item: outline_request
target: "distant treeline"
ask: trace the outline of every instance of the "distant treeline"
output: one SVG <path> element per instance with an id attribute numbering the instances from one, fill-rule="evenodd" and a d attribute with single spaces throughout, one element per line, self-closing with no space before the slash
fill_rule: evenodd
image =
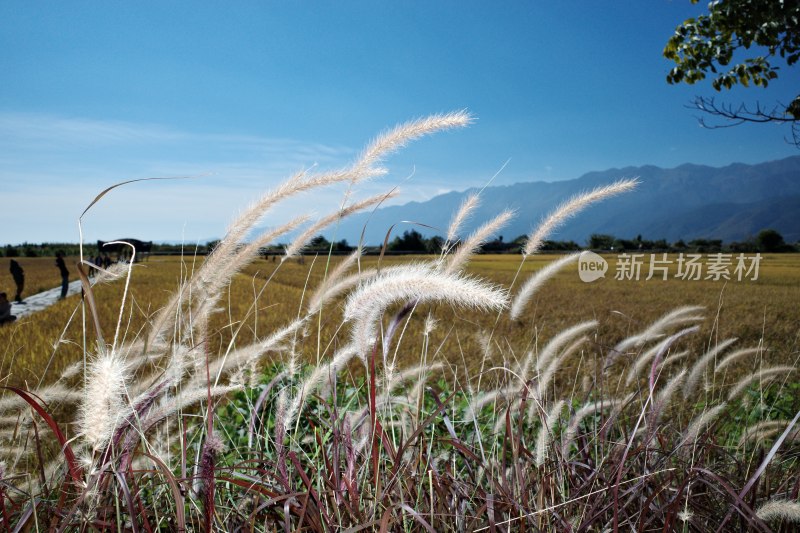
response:
<path id="1" fill-rule="evenodd" d="M 546 240 L 541 248 L 542 252 L 561 252 L 588 249 L 603 252 L 614 252 L 631 251 L 712 253 L 719 252 L 771 253 L 800 252 L 800 244 L 787 244 L 780 232 L 766 228 L 753 238 L 738 242 L 725 243 L 717 239 L 706 239 L 680 240 L 670 243 L 664 239 L 648 240 L 639 235 L 632 239 L 625 239 L 606 234 L 592 234 L 584 247 L 573 241 Z M 388 242 L 386 253 L 407 254 L 439 254 L 446 240 L 442 236 L 425 237 L 414 229 L 405 231 Z M 59 250 L 70 256 L 79 255 L 79 245 L 74 243 L 43 243 L 39 244 L 24 243 L 16 245 L 7 245 L 0 247 L 0 256 L 11 257 L 41 257 L 54 256 Z M 220 241 L 211 241 L 204 244 L 191 245 L 181 244 L 152 244 L 151 255 L 208 254 Z M 336 254 L 348 253 L 356 248 L 344 239 L 332 243 L 322 236 L 316 236 L 304 249 L 304 253 L 311 254 L 332 252 Z M 509 242 L 500 236 L 484 244 L 478 253 L 520 253 L 528 237 L 522 234 Z M 278 244 L 262 248 L 263 256 L 271 256 L 283 254 L 286 244 Z M 95 245 L 84 245 L 84 255 L 91 256 L 104 253 Z M 379 253 L 382 246 L 367 246 L 364 253 Z"/>
<path id="2" fill-rule="evenodd" d="M 641 250 L 667 252 L 685 252 L 708 253 L 721 252 L 772 253 L 795 252 L 800 251 L 799 243 L 787 244 L 780 233 L 772 229 L 765 229 L 752 238 L 742 241 L 725 243 L 719 239 L 695 239 L 687 241 L 681 240 L 670 243 L 664 239 L 654 240 L 648 240 L 639 235 L 630 240 L 604 234 L 592 234 L 587 243 L 589 249 L 600 251 L 630 251 Z"/>
<path id="3" fill-rule="evenodd" d="M 80 246 L 76 243 L 42 243 L 38 244 L 28 243 L 0 246 L 0 256 L 11 257 L 42 257 L 55 256 L 59 251 L 68 256 L 79 256 Z M 183 253 L 205 255 L 210 251 L 217 241 L 199 245 L 160 244 L 152 243 L 150 254 L 175 255 Z M 83 246 L 84 256 L 91 257 L 110 253 L 106 250 L 99 249 L 96 243 L 88 243 Z"/>
<path id="4" fill-rule="evenodd" d="M 592 234 L 584 247 L 573 241 L 546 240 L 541 248 L 542 252 L 564 252 L 588 249 L 605 252 L 632 251 L 642 250 L 656 252 L 688 252 L 703 253 L 726 252 L 768 253 L 800 251 L 797 245 L 786 244 L 783 237 L 776 230 L 766 229 L 751 239 L 740 242 L 725 243 L 721 240 L 707 239 L 680 240 L 670 243 L 664 239 L 648 240 L 639 235 L 632 239 L 625 239 L 605 234 Z M 442 236 L 425 237 L 413 228 L 387 242 L 386 253 L 395 253 L 439 254 L 446 240 Z M 520 253 L 527 242 L 527 235 L 521 235 L 508 242 L 501 236 L 485 243 L 478 253 Z M 319 235 L 310 242 L 305 251 L 311 253 L 326 253 L 330 250 L 336 253 L 345 253 L 355 249 L 345 240 L 332 243 Z M 277 255 L 283 253 L 284 245 L 277 245 L 263 249 L 266 255 Z M 366 253 L 380 252 L 380 246 L 366 247 Z"/>

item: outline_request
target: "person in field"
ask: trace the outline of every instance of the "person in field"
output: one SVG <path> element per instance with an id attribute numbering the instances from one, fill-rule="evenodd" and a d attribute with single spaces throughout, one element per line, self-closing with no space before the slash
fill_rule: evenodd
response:
<path id="1" fill-rule="evenodd" d="M 67 296 L 69 281 L 69 272 L 65 264 L 64 257 L 64 253 L 60 250 L 56 255 L 56 266 L 59 270 L 62 279 L 61 294 L 59 299 L 63 299 Z"/>
<path id="2" fill-rule="evenodd" d="M 24 303 L 22 299 L 22 294 L 24 287 L 24 283 L 25 279 L 24 275 L 24 271 L 18 262 L 11 258 L 10 262 L 10 266 L 9 270 L 16 286 L 16 290 L 15 301 L 20 304 Z"/>
<path id="3" fill-rule="evenodd" d="M 16 316 L 11 314 L 11 304 L 9 301 L 5 292 L 0 292 L 0 325 L 12 322 L 16 320 Z"/>

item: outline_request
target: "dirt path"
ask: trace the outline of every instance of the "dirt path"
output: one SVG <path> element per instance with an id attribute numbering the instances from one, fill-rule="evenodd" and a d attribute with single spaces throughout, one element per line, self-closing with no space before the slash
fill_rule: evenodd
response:
<path id="1" fill-rule="evenodd" d="M 60 296 L 61 292 L 61 286 L 49 290 L 25 297 L 23 304 L 12 302 L 12 315 L 16 316 L 18 320 L 48 307 L 56 302 Z M 69 283 L 68 296 L 79 293 L 81 289 L 81 285 L 80 280 L 76 280 Z"/>

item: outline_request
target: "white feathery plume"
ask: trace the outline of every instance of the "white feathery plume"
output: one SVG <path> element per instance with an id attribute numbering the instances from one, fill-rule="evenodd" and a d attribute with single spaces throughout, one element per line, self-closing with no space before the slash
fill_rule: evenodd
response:
<path id="1" fill-rule="evenodd" d="M 369 144 L 354 164 L 348 168 L 312 177 L 304 181 L 308 186 L 315 187 L 336 183 L 345 182 L 356 183 L 377 176 L 385 174 L 386 170 L 378 166 L 388 155 L 398 150 L 410 142 L 424 136 L 440 131 L 469 125 L 473 119 L 466 111 L 433 115 L 404 123 L 380 135 Z"/>
<path id="2" fill-rule="evenodd" d="M 208 372 L 210 376 L 216 376 L 214 383 L 217 384 L 220 378 L 224 372 L 230 369 L 248 365 L 259 358 L 264 354 L 275 349 L 286 338 L 297 331 L 306 323 L 307 319 L 306 317 L 295 320 L 286 326 L 276 331 L 264 340 L 258 341 L 239 349 L 229 352 L 223 357 L 210 362 L 208 368 Z M 195 376 L 193 383 L 199 386 L 199 382 L 205 380 L 205 368 L 201 375 Z"/>
<path id="3" fill-rule="evenodd" d="M 93 264 L 91 267 L 97 269 L 99 273 L 90 280 L 92 286 L 99 284 L 112 282 L 123 278 L 127 274 L 129 265 L 123 262 L 118 262 L 111 265 L 107 268 L 103 268 Z"/>
<path id="4" fill-rule="evenodd" d="M 190 361 L 194 360 L 198 357 L 190 352 L 197 350 L 198 348 L 191 349 L 187 346 L 180 344 L 175 344 L 172 348 L 169 359 L 164 374 L 164 379 L 167 383 L 174 384 L 179 383 L 184 376 L 187 366 Z"/>
<path id="5" fill-rule="evenodd" d="M 301 179 L 302 175 L 298 174 L 268 194 L 250 208 L 233 223 L 226 236 L 207 257 L 200 268 L 193 276 L 189 284 L 193 298 L 208 310 L 213 307 L 218 298 L 218 292 L 238 270 L 257 255 L 259 248 L 302 224 L 309 217 L 300 216 L 273 230 L 267 231 L 245 246 L 241 246 L 241 242 L 253 228 L 268 207 L 303 189 Z M 173 310 L 182 296 L 179 290 L 161 313 L 173 314 Z M 159 330 L 172 323 L 167 319 Z M 156 320 L 157 325 L 162 320 Z M 202 319 L 196 322 L 202 323 Z"/>
<path id="6" fill-rule="evenodd" d="M 783 374 L 788 374 L 793 372 L 797 369 L 792 366 L 788 366 L 782 365 L 763 369 L 751 375 L 746 376 L 742 379 L 730 390 L 728 398 L 730 402 L 745 391 L 748 386 L 755 382 L 770 381 Z"/>
<path id="7" fill-rule="evenodd" d="M 67 380 L 75 376 L 83 370 L 83 361 L 76 361 L 76 362 L 66 367 L 66 368 L 61 374 L 58 381 L 62 381 Z"/>
<path id="8" fill-rule="evenodd" d="M 581 345 L 589 339 L 589 336 L 583 336 L 577 339 L 549 364 L 545 370 L 540 373 L 537 385 L 535 398 L 540 400 L 544 398 L 548 387 L 553 377 L 564 361 L 574 354 L 579 349 Z M 530 406 L 533 408 L 534 404 Z"/>
<path id="9" fill-rule="evenodd" d="M 514 211 L 510 210 L 505 210 L 497 216 L 484 224 L 472 233 L 458 248 L 449 258 L 443 270 L 449 273 L 460 271 L 468 260 L 490 236 L 494 234 L 510 220 L 514 215 Z"/>
<path id="10" fill-rule="evenodd" d="M 534 464 L 538 467 L 542 466 L 547 459 L 549 446 L 553 436 L 553 429 L 559 418 L 565 404 L 563 399 L 556 402 L 547 413 L 546 418 L 539 430 L 537 436 L 535 450 L 535 457 Z"/>
<path id="11" fill-rule="evenodd" d="M 625 382 L 626 386 L 631 384 L 636 379 L 639 374 L 655 356 L 659 352 L 667 345 L 671 344 L 671 338 L 663 339 L 657 344 L 638 356 L 629 370 Z"/>
<path id="12" fill-rule="evenodd" d="M 693 366 L 691 370 L 684 386 L 684 396 L 689 397 L 694 391 L 698 383 L 703 376 L 708 366 L 720 353 L 737 340 L 736 338 L 730 338 L 719 343 L 700 358 Z"/>
<path id="13" fill-rule="evenodd" d="M 527 243 L 523 251 L 523 256 L 528 256 L 539 250 L 547 236 L 569 219 L 591 204 L 634 189 L 640 183 L 635 179 L 628 179 L 618 181 L 609 185 L 596 188 L 589 192 L 577 195 L 559 206 L 550 214 L 528 238 Z"/>
<path id="14" fill-rule="evenodd" d="M 276 188 L 268 192 L 250 206 L 229 225 L 226 235 L 208 257 L 196 275 L 192 284 L 195 289 L 202 289 L 202 284 L 208 279 L 213 279 L 213 274 L 226 271 L 224 266 L 234 257 L 241 242 L 271 207 L 292 196 L 315 188 L 343 182 L 354 183 L 382 173 L 376 166 L 387 155 L 419 137 L 439 131 L 468 125 L 472 119 L 468 113 L 461 111 L 452 113 L 434 115 L 402 124 L 382 135 L 369 144 L 358 160 L 350 167 L 317 175 L 307 176 L 306 171 L 298 172 Z M 151 334 L 151 339 L 158 338 L 170 325 L 175 313 L 175 307 L 179 301 L 175 298 L 153 322 L 159 325 Z M 202 299 L 207 295 L 202 292 L 196 296 Z"/>
<path id="15" fill-rule="evenodd" d="M 788 522 L 800 523 L 800 502 L 795 501 L 778 499 L 770 501 L 764 504 L 756 510 L 756 514 L 762 521 L 784 520 Z"/>
<path id="16" fill-rule="evenodd" d="M 429 313 L 424 322 L 423 329 L 423 335 L 427 337 L 434 331 L 436 330 L 440 322 Z"/>
<path id="17" fill-rule="evenodd" d="M 286 249 L 282 261 L 297 255 L 308 243 L 312 238 L 318 234 L 321 230 L 342 219 L 354 213 L 372 206 L 397 195 L 399 191 L 395 189 L 387 193 L 373 196 L 361 201 L 342 208 L 333 213 L 322 218 L 313 224 L 300 235 L 292 241 Z"/>
<path id="18" fill-rule="evenodd" d="M 467 126 L 472 120 L 471 116 L 464 111 L 434 115 L 406 122 L 380 135 L 369 144 L 354 164 L 344 169 L 311 176 L 306 178 L 304 173 L 298 174 L 285 183 L 284 190 L 279 189 L 273 193 L 269 193 L 249 210 L 261 214 L 275 203 L 293 194 L 314 188 L 342 182 L 356 183 L 372 176 L 381 174 L 386 171 L 377 167 L 384 158 L 416 139 L 443 130 Z M 258 221 L 257 217 L 251 225 Z"/>
<path id="19" fill-rule="evenodd" d="M 705 309 L 701 306 L 684 306 L 674 310 L 661 317 L 651 324 L 641 332 L 625 339 L 615 346 L 614 351 L 621 353 L 632 347 L 640 346 L 650 341 L 661 337 L 666 329 L 672 326 L 688 322 L 701 321 L 704 317 L 692 314 Z"/>
<path id="20" fill-rule="evenodd" d="M 394 391 L 399 386 L 405 382 L 413 378 L 417 381 L 421 380 L 425 374 L 429 374 L 434 371 L 439 370 L 443 367 L 443 363 L 439 362 L 436 362 L 412 366 L 414 367 L 407 368 L 400 372 L 394 373 L 390 380 L 386 380 L 384 394 Z M 409 393 L 408 397 L 414 398 L 414 394 Z"/>
<path id="21" fill-rule="evenodd" d="M 604 399 L 600 401 L 589 403 L 580 408 L 570 420 L 569 424 L 564 434 L 562 442 L 562 453 L 564 456 L 568 455 L 569 447 L 577 434 L 579 426 L 583 418 L 608 408 L 614 407 L 622 403 L 623 399 Z"/>
<path id="22" fill-rule="evenodd" d="M 682 350 L 666 357 L 663 362 L 661 366 L 664 367 L 679 361 L 689 356 L 691 352 L 688 350 Z"/>
<path id="23" fill-rule="evenodd" d="M 237 272 L 241 265 L 245 264 L 257 256 L 261 248 L 273 242 L 279 237 L 293 231 L 311 218 L 307 215 L 301 215 L 278 227 L 264 232 L 234 255 L 227 268 L 232 268 Z M 226 272 L 228 280 L 232 276 L 233 272 Z"/>
<path id="24" fill-rule="evenodd" d="M 83 395 L 79 392 L 71 389 L 59 383 L 35 390 L 36 395 L 46 403 L 55 403 L 73 404 L 82 401 Z M 21 409 L 27 409 L 30 407 L 28 403 L 20 397 L 16 395 L 9 395 L 0 399 L 0 414 L 8 412 L 15 412 Z"/>
<path id="25" fill-rule="evenodd" d="M 499 387 L 490 391 L 483 392 L 479 395 L 476 395 L 472 400 L 470 404 L 470 409 L 472 413 L 476 413 L 482 409 L 486 405 L 495 401 L 499 398 L 512 394 L 520 390 L 521 385 L 516 384 L 508 386 Z"/>
<path id="26" fill-rule="evenodd" d="M 27 425 L 28 417 L 23 413 L 19 413 L 12 415 L 0 416 L 0 426 L 13 425 L 11 426 L 19 424 L 22 425 Z"/>
<path id="27" fill-rule="evenodd" d="M 201 271 L 208 270 L 212 272 L 218 270 L 222 263 L 227 262 L 228 258 L 235 253 L 236 248 L 270 208 L 281 201 L 297 193 L 313 188 L 307 185 L 308 180 L 304 179 L 307 171 L 300 171 L 274 189 L 267 192 L 242 212 L 229 226 L 224 237 L 210 253 Z"/>
<path id="28" fill-rule="evenodd" d="M 474 193 L 466 197 L 462 202 L 458 210 L 453 217 L 449 226 L 446 237 L 446 243 L 452 243 L 456 241 L 458 237 L 458 233 L 464 223 L 478 206 L 480 204 L 479 195 Z"/>
<path id="29" fill-rule="evenodd" d="M 565 266 L 576 261 L 580 257 L 580 252 L 566 255 L 559 259 L 550 263 L 530 276 L 520 289 L 514 299 L 511 308 L 510 315 L 512 319 L 516 320 L 521 314 L 533 294 L 547 281 L 560 271 Z"/>
<path id="30" fill-rule="evenodd" d="M 536 368 L 541 369 L 547 366 L 552 358 L 570 341 L 577 337 L 598 326 L 597 320 L 590 320 L 572 326 L 562 331 L 552 338 L 540 353 L 536 361 Z"/>
<path id="31" fill-rule="evenodd" d="M 381 274 L 365 282 L 349 296 L 345 306 L 344 320 L 354 323 L 353 338 L 363 356 L 369 351 L 371 341 L 376 337 L 375 324 L 391 303 L 413 301 L 424 303 L 434 301 L 441 301 L 454 305 L 483 309 L 501 309 L 507 305 L 507 294 L 505 290 L 470 277 L 441 272 L 423 264 L 385 268 Z"/>
<path id="32" fill-rule="evenodd" d="M 84 398 L 80 409 L 79 420 L 80 431 L 85 442 L 95 451 L 104 447 L 111 437 L 115 428 L 128 415 L 128 410 L 125 399 L 127 381 L 129 376 L 124 363 L 115 353 L 108 353 L 100 356 L 90 363 L 87 370 L 87 377 L 84 392 Z"/>
<path id="33" fill-rule="evenodd" d="M 331 279 L 335 280 L 341 278 L 347 270 L 355 264 L 363 256 L 363 250 L 361 246 L 358 246 L 347 256 L 334 267 L 327 275 L 327 279 Z"/>
<path id="34" fill-rule="evenodd" d="M 739 441 L 739 446 L 744 445 L 747 441 L 762 438 L 766 432 L 775 433 L 784 428 L 790 422 L 787 420 L 770 420 L 768 421 L 761 421 L 745 428 Z"/>
<path id="35" fill-rule="evenodd" d="M 684 368 L 676 375 L 671 378 L 654 400 L 651 413 L 647 421 L 648 434 L 650 435 L 650 440 L 654 439 L 661 418 L 665 410 L 668 406 L 676 391 L 677 391 L 686 375 L 687 370 Z"/>
<path id="36" fill-rule="evenodd" d="M 191 365 L 199 360 L 202 353 L 202 346 L 189 347 L 176 342 L 171 348 L 167 347 L 161 352 L 139 356 L 126 360 L 126 365 L 132 375 L 144 362 L 161 363 L 165 357 L 165 352 L 170 354 L 165 368 L 156 367 L 154 372 L 138 377 L 128 385 L 128 396 L 135 399 L 130 403 L 135 406 L 138 401 L 151 394 L 152 387 L 157 386 L 161 387 L 174 386 L 181 381 Z"/>
<path id="37" fill-rule="evenodd" d="M 165 402 L 162 406 L 148 414 L 146 418 L 142 421 L 142 433 L 146 433 L 156 425 L 177 412 L 205 400 L 209 397 L 214 398 L 225 395 L 231 392 L 242 390 L 242 385 L 234 385 L 218 386 L 209 388 L 205 387 L 201 387 L 184 390 L 181 393 Z"/>
<path id="38" fill-rule="evenodd" d="M 707 410 L 700 415 L 694 418 L 687 429 L 682 440 L 685 442 L 695 442 L 703 429 L 717 418 L 719 415 L 727 406 L 727 402 L 722 402 L 722 403 Z"/>
<path id="39" fill-rule="evenodd" d="M 318 365 L 305 380 L 300 385 L 297 392 L 294 397 L 289 403 L 284 418 L 284 424 L 288 432 L 297 415 L 305 402 L 313 391 L 325 382 L 324 380 L 329 379 L 343 369 L 348 362 L 357 354 L 356 346 L 349 344 L 338 351 L 327 365 Z"/>
<path id="40" fill-rule="evenodd" d="M 240 269 L 253 260 L 258 254 L 261 246 L 294 229 L 307 220 L 308 216 L 300 216 L 277 228 L 266 232 L 252 242 L 231 254 L 226 262 L 219 261 L 217 270 L 207 270 L 204 265 L 194 277 L 192 287 L 192 294 L 195 304 L 192 313 L 192 323 L 202 326 L 216 307 L 223 294 L 223 288 Z M 192 333 L 191 328 L 186 328 L 186 340 Z M 175 298 L 181 298 L 176 293 Z"/>
<path id="41" fill-rule="evenodd" d="M 386 156 L 416 139 L 443 130 L 464 127 L 470 124 L 474 119 L 465 111 L 458 111 L 449 113 L 433 115 L 404 123 L 378 136 L 374 141 L 370 143 L 361 155 L 360 159 L 352 168 L 352 174 L 358 178 L 376 168 Z"/>
<path id="42" fill-rule="evenodd" d="M 687 370 L 684 368 L 677 374 L 671 378 L 658 395 L 656 399 L 655 404 L 658 409 L 663 409 L 667 407 L 674 394 L 679 387 L 685 377 Z"/>
<path id="43" fill-rule="evenodd" d="M 736 350 L 730 353 L 721 361 L 717 364 L 714 371 L 718 373 L 727 367 L 733 364 L 743 357 L 764 351 L 764 348 L 760 347 L 753 347 Z"/>
<path id="44" fill-rule="evenodd" d="M 684 329 L 662 340 L 654 346 L 649 349 L 637 358 L 629 372 L 626 381 L 626 385 L 630 385 L 647 365 L 660 353 L 666 352 L 671 346 L 674 343 L 681 337 L 688 334 L 694 333 L 700 329 L 696 326 L 692 326 Z"/>

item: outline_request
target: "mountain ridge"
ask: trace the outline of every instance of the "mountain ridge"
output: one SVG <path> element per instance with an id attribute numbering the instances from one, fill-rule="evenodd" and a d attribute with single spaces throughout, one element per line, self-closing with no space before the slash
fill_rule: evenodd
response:
<path id="1" fill-rule="evenodd" d="M 481 203 L 462 229 L 465 235 L 504 209 L 511 208 L 517 211 L 515 219 L 498 233 L 508 240 L 530 232 L 547 214 L 572 196 L 623 178 L 639 178 L 637 190 L 592 206 L 563 225 L 551 238 L 558 240 L 573 240 L 583 245 L 593 233 L 611 234 L 623 238 L 632 238 L 637 235 L 650 239 L 685 240 L 698 238 L 721 239 L 726 242 L 746 240 L 766 228 L 773 228 L 783 234 L 787 242 L 800 241 L 800 155 L 751 165 L 738 163 L 717 167 L 688 163 L 666 169 L 652 165 L 632 166 L 589 172 L 575 179 L 549 182 L 535 181 L 485 187 L 481 195 Z M 389 228 L 394 226 L 393 236 L 411 228 L 427 236 L 445 233 L 451 217 L 467 195 L 479 189 L 473 187 L 462 191 L 449 191 L 425 201 L 412 201 L 402 205 L 384 207 L 371 214 L 362 214 L 343 220 L 336 231 L 336 240 L 346 238 L 350 243 L 357 242 L 366 223 L 365 242 L 370 245 L 382 242 Z M 410 220 L 432 227 L 418 225 L 398 224 Z"/>

